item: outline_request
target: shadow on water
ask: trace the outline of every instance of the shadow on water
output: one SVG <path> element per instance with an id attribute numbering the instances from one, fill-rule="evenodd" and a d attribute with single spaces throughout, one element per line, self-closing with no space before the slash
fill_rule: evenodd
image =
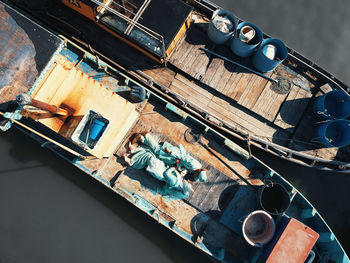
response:
<path id="1" fill-rule="evenodd" d="M 32 177 L 34 180 L 25 180 L 26 186 L 21 185 L 12 185 L 13 189 L 7 189 L 10 193 L 18 186 L 20 190 L 24 187 L 28 189 L 33 188 L 42 181 L 46 181 L 46 187 L 55 187 L 55 179 L 46 176 L 39 168 L 49 167 L 54 173 L 54 177 L 64 178 L 66 182 L 60 185 L 65 196 L 57 196 L 58 200 L 48 196 L 46 198 L 54 203 L 48 204 L 44 201 L 45 217 L 50 223 L 50 228 L 58 227 L 61 223 L 55 216 L 56 212 L 63 213 L 65 204 L 60 199 L 75 199 L 81 190 L 91 198 L 83 198 L 82 202 L 87 202 L 82 207 L 88 206 L 90 212 L 101 209 L 109 211 L 119 220 L 115 223 L 108 220 L 109 218 L 102 213 L 98 220 L 102 222 L 112 222 L 103 226 L 101 232 L 106 227 L 114 233 L 113 228 L 126 229 L 114 236 L 104 235 L 104 242 L 112 242 L 114 250 L 109 252 L 107 248 L 103 249 L 103 261 L 120 259 L 124 262 L 132 262 L 128 253 L 133 253 L 133 258 L 145 262 L 149 259 L 165 261 L 164 255 L 157 252 L 158 248 L 169 258 L 169 262 L 191 262 L 195 259 L 201 262 L 211 262 L 208 258 L 195 248 L 155 222 L 124 199 L 112 192 L 107 190 L 104 186 L 74 167 L 60 159 L 53 153 L 45 149 L 40 148 L 39 144 L 15 129 L 11 129 L 10 136 L 2 134 L 0 138 L 0 144 L 10 144 L 10 149 L 7 155 L 17 164 L 16 168 L 4 169 L 0 174 L 5 180 L 11 175 L 18 177 Z M 67 230 L 63 229 L 63 234 L 68 240 L 66 245 L 59 244 L 56 248 L 51 248 L 48 241 L 48 248 L 42 243 L 42 249 L 46 250 L 52 254 L 60 254 L 60 250 L 65 250 L 70 245 L 77 246 L 75 242 L 85 244 L 84 240 L 79 240 L 75 232 L 70 233 L 67 225 Z M 127 247 L 128 251 L 118 248 L 118 244 L 123 244 L 125 239 L 136 239 L 140 247 Z M 80 220 L 88 221 L 89 217 L 82 220 L 79 207 L 75 207 L 76 212 L 68 215 L 70 221 L 79 225 Z M 86 247 L 78 247 L 93 258 L 96 253 L 93 242 Z M 93 237 L 101 226 L 97 224 L 88 224 L 84 231 L 90 231 Z M 0 202 L 2 212 L 8 213 L 7 216 L 11 217 L 10 208 Z M 20 225 L 24 223 L 14 217 L 10 220 L 15 224 Z M 145 251 L 144 247 L 149 247 L 149 241 L 157 247 Z M 68 191 L 72 184 L 78 188 L 75 193 Z M 76 262 L 81 262 L 85 256 L 78 254 Z M 17 202 L 23 203 L 23 195 L 19 193 Z M 35 195 L 40 193 L 31 192 L 29 198 L 36 199 Z M 138 235 L 128 230 L 127 226 L 137 231 Z M 14 230 L 13 236 L 20 235 L 19 230 Z M 41 241 L 32 235 L 33 243 Z M 32 252 L 33 261 L 29 260 L 28 262 L 38 262 Z M 1 196 L 6 197 L 6 191 L 2 190 Z M 154 253 L 146 258 L 143 253 Z M 34 211 L 38 207 L 25 207 Z M 51 190 L 45 189 L 48 195 L 51 195 Z M 25 255 L 19 248 L 17 253 Z M 48 236 L 44 236 L 43 240 L 51 238 Z M 94 200 L 98 201 L 99 205 L 94 204 Z M 0 236 L 0 243 L 5 242 Z M 39 230 L 40 235 L 46 233 Z M 61 257 L 57 255 L 57 261 Z M 31 205 L 24 202 L 26 206 Z M 70 204 L 74 206 L 74 201 Z"/>

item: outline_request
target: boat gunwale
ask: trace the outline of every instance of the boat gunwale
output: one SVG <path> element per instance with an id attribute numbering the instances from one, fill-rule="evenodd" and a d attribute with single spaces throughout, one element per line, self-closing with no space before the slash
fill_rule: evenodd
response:
<path id="1" fill-rule="evenodd" d="M 257 161 L 265 168 L 270 169 L 272 176 L 276 176 L 279 180 L 283 180 L 288 186 L 294 187 L 287 181 L 279 175 L 272 170 L 269 166 L 263 163 L 253 155 L 249 157 Z M 199 123 L 208 129 L 219 137 L 227 139 L 227 137 L 220 133 L 203 122 L 197 119 L 192 116 L 188 116 Z M 153 91 L 147 88 L 152 94 L 154 96 L 163 102 L 163 103 L 167 103 L 167 99 L 163 96 L 157 94 Z M 111 69 L 117 72 L 117 73 L 130 79 L 135 83 L 140 85 L 138 82 L 112 67 L 108 65 Z M 103 178 L 98 178 L 91 173 L 92 178 L 93 177 L 110 188 L 102 179 Z M 168 225 L 164 223 L 163 225 L 172 230 L 176 233 L 183 238 L 182 234 L 175 231 Z M 332 234 L 333 233 L 327 224 L 323 219 L 317 212 L 317 214 L 321 217 L 322 221 Z M 51 149 L 59 155 L 63 157 L 59 152 L 48 145 L 47 144 L 47 148 Z M 208 250 L 197 244 L 196 246 L 208 254 Z M 310 206 L 313 207 L 305 197 L 301 193 L 297 191 L 302 197 L 306 201 L 307 201 Z M 98 64 L 98 59 L 89 52 L 90 58 L 96 58 L 96 64 Z M 337 241 L 345 256 L 346 254 L 344 250 L 338 240 Z M 145 212 L 141 207 L 138 207 L 134 202 L 134 205 L 140 209 Z M 191 239 L 184 239 L 192 244 Z M 117 193 L 123 197 L 125 197 L 121 194 L 114 190 Z M 67 38 L 65 41 L 71 43 Z M 154 216 L 150 215 L 152 218 L 156 219 Z M 69 161 L 66 157 L 65 159 L 72 163 L 72 161 Z M 87 172 L 85 168 L 83 172 Z M 213 256 L 217 258 L 216 255 L 211 255 Z M 83 52 L 88 53 L 87 50 Z M 74 43 L 73 46 L 77 46 Z M 125 198 L 126 199 L 131 202 L 132 201 Z M 80 47 L 79 49 L 83 51 Z M 34 137 L 36 136 L 31 136 Z M 159 90 L 158 91 L 159 94 Z"/>
<path id="2" fill-rule="evenodd" d="M 350 173 L 350 164 L 345 162 L 324 159 L 305 154 L 299 152 L 257 137 L 252 134 L 246 132 L 244 129 L 240 130 L 236 127 L 226 124 L 226 128 L 209 121 L 202 116 L 210 116 L 216 118 L 204 110 L 201 110 L 199 106 L 195 105 L 190 109 L 182 106 L 191 104 L 185 98 L 180 100 L 176 99 L 172 101 L 184 110 L 194 113 L 209 125 L 213 126 L 217 129 L 227 133 L 242 141 L 247 142 L 255 147 L 281 158 L 306 167 L 315 168 L 320 170 L 333 171 L 347 174 Z M 291 48 L 287 47 L 288 53 L 288 59 L 297 60 L 318 75 L 335 85 L 349 94 L 350 88 L 343 82 L 336 77 Z M 117 63 L 102 54 L 83 41 L 73 36 L 65 36 L 61 34 L 57 34 L 66 39 L 77 42 L 97 55 L 103 57 L 105 60 L 131 75 L 144 83 L 145 85 L 150 86 L 150 79 L 146 80 L 146 81 Z M 192 3 L 197 3 L 196 7 L 208 14 L 212 13 L 214 10 L 200 3 L 204 2 L 214 8 L 221 8 L 208 0 L 196 1 L 198 0 L 188 0 Z M 62 32 L 62 29 L 58 28 L 50 23 L 39 18 L 37 20 L 27 13 L 34 21 L 38 20 L 45 24 L 47 24 L 54 28 L 54 32 Z M 169 94 L 173 93 L 170 90 L 164 87 L 160 87 L 160 90 Z M 173 94 L 172 97 L 178 98 L 182 96 L 177 94 Z M 263 32 L 264 37 L 270 38 L 271 37 Z M 162 86 L 152 81 L 157 86 Z M 2 1 L 7 2 L 7 0 Z"/>

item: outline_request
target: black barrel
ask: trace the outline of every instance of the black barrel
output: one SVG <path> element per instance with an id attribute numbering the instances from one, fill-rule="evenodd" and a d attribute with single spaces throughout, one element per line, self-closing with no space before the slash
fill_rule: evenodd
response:
<path id="1" fill-rule="evenodd" d="M 264 185 L 260 192 L 259 199 L 261 207 L 267 212 L 273 215 L 278 215 L 282 214 L 289 208 L 290 202 L 290 197 L 287 191 L 281 184 L 271 182 L 269 183 Z"/>

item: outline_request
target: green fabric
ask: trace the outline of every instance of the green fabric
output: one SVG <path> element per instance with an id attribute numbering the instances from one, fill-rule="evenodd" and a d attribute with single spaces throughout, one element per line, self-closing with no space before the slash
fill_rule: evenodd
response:
<path id="1" fill-rule="evenodd" d="M 142 146 L 141 146 L 136 149 L 136 150 L 131 159 L 131 166 L 136 169 L 142 169 L 146 168 L 147 173 L 148 172 L 154 177 L 159 180 L 164 181 L 164 177 L 163 174 L 166 169 L 165 164 L 157 158 L 151 149 L 148 149 Z"/>
<path id="2" fill-rule="evenodd" d="M 164 143 L 160 149 L 159 156 L 160 159 L 167 164 L 171 165 L 175 165 L 176 164 L 176 160 L 180 160 L 178 166 L 181 170 L 185 169 L 189 171 L 189 172 L 193 172 L 197 170 L 198 169 L 202 168 L 202 166 L 200 162 L 189 154 L 185 148 L 180 144 L 178 146 L 174 146 L 168 142 L 164 142 Z M 166 147 L 170 152 L 170 153 L 165 152 Z"/>
<path id="3" fill-rule="evenodd" d="M 170 190 L 180 191 L 184 199 L 190 195 L 190 186 L 183 180 L 182 176 L 176 168 L 175 170 L 176 159 L 180 160 L 178 167 L 182 170 L 186 169 L 191 172 L 193 172 L 201 167 L 201 163 L 191 156 L 182 145 L 176 146 L 166 142 L 161 146 L 153 137 L 149 132 L 145 136 L 141 136 L 140 141 L 144 144 L 138 147 L 137 147 L 131 158 L 131 166 L 136 169 L 144 169 L 153 176 L 153 177 L 166 183 L 166 187 Z M 171 153 L 166 153 L 165 148 L 171 151 Z"/>

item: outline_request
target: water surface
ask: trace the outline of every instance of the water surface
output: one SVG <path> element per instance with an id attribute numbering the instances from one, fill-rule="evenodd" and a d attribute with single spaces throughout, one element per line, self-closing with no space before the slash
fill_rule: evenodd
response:
<path id="1" fill-rule="evenodd" d="M 161 227 L 131 205 L 83 173 L 73 167 L 19 132 L 14 129 L 5 134 L 0 133 L 0 178 L 0 262 L 121 262 L 212 262 L 208 258 L 173 234 Z M 283 39 L 289 46 L 299 51 L 349 84 L 350 80 L 348 61 L 350 57 L 348 50 L 350 46 L 350 2 L 346 0 L 325 1 L 315 0 L 276 1 L 268 0 L 216 0 L 217 3 L 232 11 L 241 18 L 257 24 L 269 35 Z M 288 179 L 311 201 L 333 229 L 347 251 L 350 251 L 350 206 L 349 202 L 350 176 L 314 170 L 291 164 L 260 152 L 258 156 Z"/>

